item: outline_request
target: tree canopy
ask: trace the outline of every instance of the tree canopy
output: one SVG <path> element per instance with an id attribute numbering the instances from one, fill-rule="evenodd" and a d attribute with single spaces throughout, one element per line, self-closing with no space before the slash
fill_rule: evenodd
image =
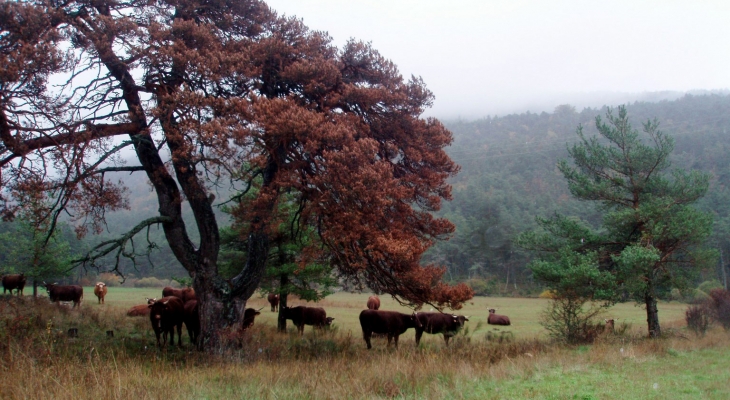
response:
<path id="1" fill-rule="evenodd" d="M 451 234 L 454 225 L 431 214 L 451 195 L 447 179 L 459 170 L 443 150 L 453 138 L 438 120 L 419 117 L 434 98 L 419 77 L 404 81 L 396 67 L 366 43 L 351 41 L 338 50 L 326 34 L 310 30 L 297 19 L 279 17 L 260 0 L 193 0 L 149 2 L 104 0 L 47 2 L 43 1 L 0 2 L 0 159 L 3 214 L 9 218 L 33 198 L 49 199 L 41 215 L 53 225 L 64 211 L 72 217 L 79 234 L 103 230 L 106 211 L 127 207 L 124 186 L 108 177 L 113 172 L 141 173 L 148 178 L 159 202 L 159 215 L 140 222 L 118 240 L 100 243 L 85 261 L 115 252 L 119 256 L 143 253 L 154 245 L 135 242 L 134 235 L 159 224 L 175 257 L 190 274 L 200 299 L 202 347 L 217 349 L 219 330 L 240 323 L 245 305 L 263 275 L 272 233 L 278 226 L 277 204 L 283 192 L 297 193 L 296 225 L 314 227 L 323 245 L 304 248 L 302 263 L 324 251 L 332 253 L 334 264 L 343 275 L 412 304 L 430 303 L 457 307 L 472 294 L 464 285 L 452 287 L 441 283 L 442 268 L 419 265 L 421 254 L 435 241 Z M 233 205 L 235 219 L 248 222 L 246 264 L 228 280 L 218 275 L 219 236 L 214 191 L 226 184 L 244 192 L 256 186 L 255 198 Z M 183 200 L 190 205 L 195 223 L 187 227 L 181 212 Z M 121 154 L 131 147 L 138 162 L 125 166 Z M 190 228 L 196 231 L 197 243 L 191 239 Z"/>

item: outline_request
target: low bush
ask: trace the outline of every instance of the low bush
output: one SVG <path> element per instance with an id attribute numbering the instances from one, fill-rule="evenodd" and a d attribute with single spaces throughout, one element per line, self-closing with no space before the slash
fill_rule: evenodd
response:
<path id="1" fill-rule="evenodd" d="M 714 320 L 721 324 L 725 330 L 730 330 L 730 292 L 721 288 L 710 290 L 709 299 L 707 303 Z"/>
<path id="2" fill-rule="evenodd" d="M 693 305 L 688 308 L 685 314 L 685 318 L 688 328 L 696 334 L 700 336 L 704 336 L 709 328 L 711 320 L 711 312 L 708 306 L 704 304 L 700 305 Z"/>

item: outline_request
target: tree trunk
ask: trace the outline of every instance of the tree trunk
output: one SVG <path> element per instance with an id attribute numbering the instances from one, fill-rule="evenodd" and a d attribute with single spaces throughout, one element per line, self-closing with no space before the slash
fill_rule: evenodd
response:
<path id="1" fill-rule="evenodd" d="M 726 267 L 724 260 L 724 255 L 721 246 L 719 250 L 720 254 L 720 268 L 722 273 L 723 279 L 723 285 L 725 290 L 728 290 L 728 281 Z"/>
<path id="2" fill-rule="evenodd" d="M 33 295 L 34 299 L 37 298 L 38 292 L 38 283 L 36 279 L 33 279 Z"/>
<path id="3" fill-rule="evenodd" d="M 661 330 L 658 317 L 657 298 L 651 293 L 647 293 L 645 297 L 645 302 L 647 313 L 647 318 L 649 334 L 650 338 L 659 338 L 661 335 Z"/>
<path id="4" fill-rule="evenodd" d="M 282 312 L 282 308 L 287 307 L 287 302 L 288 292 L 284 291 L 288 284 L 288 275 L 283 273 L 280 277 L 280 296 L 278 317 L 277 331 L 285 333 L 287 328 L 286 325 L 286 320 Z"/>

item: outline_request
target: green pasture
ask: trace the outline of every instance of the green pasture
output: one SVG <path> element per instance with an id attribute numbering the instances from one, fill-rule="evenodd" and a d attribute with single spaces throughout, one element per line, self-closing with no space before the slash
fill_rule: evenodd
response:
<path id="1" fill-rule="evenodd" d="M 454 311 L 446 311 L 469 316 L 465 333 L 474 337 L 482 338 L 490 331 L 497 335 L 504 331 L 509 332 L 517 338 L 541 337 L 546 334 L 539 321 L 548 299 L 529 298 L 475 297 L 460 310 Z M 361 333 L 358 317 L 361 310 L 365 309 L 368 293 L 359 293 L 338 292 L 319 302 L 307 302 L 294 298 L 289 300 L 290 306 L 302 305 L 324 307 L 328 315 L 335 318 L 334 325 L 341 334 L 351 333 L 355 337 L 359 337 Z M 161 297 L 161 288 L 135 288 L 109 287 L 105 305 L 99 305 L 93 293 L 93 287 L 84 287 L 84 305 L 91 307 L 105 307 L 123 312 L 134 305 L 144 304 L 147 297 Z M 623 323 L 629 324 L 632 330 L 646 330 L 646 315 L 643 307 L 630 303 L 620 303 L 609 309 L 605 314 L 605 318 L 615 318 L 618 326 Z M 660 322 L 665 326 L 683 325 L 684 314 L 687 304 L 675 302 L 660 302 L 659 307 Z M 270 307 L 264 296 L 256 293 L 248 302 L 247 307 L 263 308 L 255 323 L 276 326 L 277 313 L 271 312 Z M 513 325 L 505 327 L 496 327 L 487 324 L 488 308 L 497 308 L 497 313 L 508 315 Z M 392 310 L 409 313 L 413 310 L 398 304 L 391 296 L 381 296 L 381 310 Z M 425 335 L 421 343 L 443 343 L 443 339 L 439 336 Z M 400 340 L 404 341 L 413 341 L 415 336 L 409 332 Z M 307 327 L 304 334 L 312 335 L 312 327 Z M 431 307 L 427 305 L 420 311 L 430 311 Z"/>

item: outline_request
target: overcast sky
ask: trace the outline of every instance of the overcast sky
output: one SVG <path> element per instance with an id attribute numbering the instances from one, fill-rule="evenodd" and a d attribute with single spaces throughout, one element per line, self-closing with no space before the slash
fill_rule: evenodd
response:
<path id="1" fill-rule="evenodd" d="M 730 1 L 620 0 L 616 1 L 428 0 L 267 0 L 268 4 L 280 14 L 299 16 L 310 29 L 327 31 L 339 47 L 350 38 L 371 42 L 382 55 L 396 63 L 404 77 L 421 76 L 436 97 L 434 107 L 426 114 L 444 118 L 474 118 L 514 112 L 551 110 L 557 104 L 570 103 L 580 108 L 590 105 L 587 98 L 617 99 L 617 93 L 629 93 L 726 89 L 730 88 Z"/>

